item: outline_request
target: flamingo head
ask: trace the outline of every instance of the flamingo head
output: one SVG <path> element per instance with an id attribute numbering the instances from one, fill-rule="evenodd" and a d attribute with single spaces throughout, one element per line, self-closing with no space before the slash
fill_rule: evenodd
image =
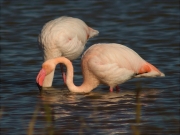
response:
<path id="1" fill-rule="evenodd" d="M 36 83 L 40 91 L 42 90 L 44 80 L 46 76 L 47 75 L 52 72 L 55 68 L 56 64 L 54 63 L 54 59 L 49 59 L 51 60 L 48 60 L 42 64 L 42 67 L 38 74 L 36 78 Z"/>

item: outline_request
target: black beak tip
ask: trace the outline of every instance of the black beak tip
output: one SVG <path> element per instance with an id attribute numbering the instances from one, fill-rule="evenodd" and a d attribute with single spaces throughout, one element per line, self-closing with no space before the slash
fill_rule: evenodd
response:
<path id="1" fill-rule="evenodd" d="M 42 90 L 42 86 L 41 86 L 37 83 L 36 82 L 37 88 L 38 86 L 40 93 Z"/>

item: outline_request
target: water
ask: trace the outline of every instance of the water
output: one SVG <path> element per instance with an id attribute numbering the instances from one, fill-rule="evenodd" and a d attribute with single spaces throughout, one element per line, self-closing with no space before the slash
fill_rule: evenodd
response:
<path id="1" fill-rule="evenodd" d="M 179 71 L 180 67 L 179 50 L 179 4 L 177 0 L 165 1 L 155 1 L 151 0 L 141 1 L 125 1 L 117 0 L 112 2 L 108 0 L 100 1 L 66 1 L 56 2 L 44 0 L 38 1 L 15 1 L 1 0 L 1 63 L 1 111 L 0 120 L 1 134 L 5 135 L 23 135 L 33 131 L 35 135 L 50 134 L 73 134 L 116 135 L 120 134 L 127 135 L 135 134 L 148 135 L 179 135 L 179 98 L 180 94 L 179 89 Z M 37 46 L 37 37 L 44 24 L 48 21 L 63 15 L 66 15 L 79 18 L 83 20 L 92 27 L 100 31 L 100 35 L 88 41 L 87 48 L 95 43 L 108 42 L 121 43 L 133 49 L 137 52 L 145 59 L 157 67 L 166 74 L 165 78 L 134 79 L 120 85 L 121 91 L 110 93 L 107 86 L 100 86 L 88 94 L 71 94 L 63 83 L 59 69 L 57 67 L 55 79 L 54 78 L 53 87 L 44 91 L 41 96 L 35 83 L 35 79 L 42 63 L 42 59 L 40 51 Z M 73 62 L 75 70 L 75 74 L 74 81 L 76 85 L 81 84 L 82 80 L 80 65 L 80 57 Z M 34 130 L 30 130 L 32 126 Z M 30 127 L 29 123 L 33 124 Z"/>

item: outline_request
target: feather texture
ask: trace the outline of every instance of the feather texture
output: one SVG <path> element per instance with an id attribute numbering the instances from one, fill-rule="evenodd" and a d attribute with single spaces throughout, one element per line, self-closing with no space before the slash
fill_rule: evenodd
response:
<path id="1" fill-rule="evenodd" d="M 90 38 L 97 35 L 99 33 L 98 31 L 93 29 L 86 25 L 86 23 L 81 20 L 77 18 L 63 16 L 63 17 L 58 18 L 50 21 L 46 23 L 43 27 L 41 32 L 39 35 L 39 46 L 42 50 L 44 61 L 54 58 L 59 57 L 65 57 L 71 60 L 77 59 L 80 56 L 84 49 L 87 41 Z M 43 86 L 46 87 L 50 87 L 52 84 L 53 79 L 54 75 L 53 71 L 50 75 L 46 76 Z"/>
<path id="2" fill-rule="evenodd" d="M 42 84 L 44 73 L 47 75 L 54 71 L 55 67 L 58 63 L 62 63 L 66 65 L 67 69 L 67 77 L 66 79 L 69 90 L 73 92 L 85 92 L 85 93 L 89 92 L 95 88 L 100 84 L 105 84 L 109 86 L 110 86 L 110 91 L 119 84 L 126 82 L 126 81 L 135 77 L 151 77 L 164 76 L 164 74 L 151 64 L 147 62 L 139 56 L 136 52 L 129 48 L 123 45 L 113 43 L 109 44 L 101 43 L 102 44 L 97 44 L 93 45 L 88 49 L 85 52 L 82 57 L 81 63 L 83 78 L 83 83 L 79 86 L 75 86 L 73 82 L 73 80 L 74 72 L 72 63 L 66 58 L 64 57 L 60 57 L 49 60 L 44 63 L 41 70 L 38 75 L 36 80 L 38 84 Z"/>

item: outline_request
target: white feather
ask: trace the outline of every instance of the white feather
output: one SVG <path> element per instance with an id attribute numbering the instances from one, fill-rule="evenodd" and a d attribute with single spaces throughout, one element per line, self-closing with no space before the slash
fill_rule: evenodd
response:
<path id="1" fill-rule="evenodd" d="M 39 47 L 42 49 L 44 61 L 58 57 L 62 56 L 68 58 L 69 60 L 73 60 L 79 57 L 83 51 L 85 47 L 85 45 L 88 39 L 98 34 L 99 33 L 98 31 L 93 29 L 86 25 L 86 23 L 81 20 L 77 18 L 63 16 L 63 17 L 58 18 L 50 21 L 46 23 L 42 29 L 41 33 L 39 35 Z M 44 87 L 51 87 L 54 74 L 53 72 L 51 75 L 46 76 L 45 80 L 43 84 Z"/>
<path id="2" fill-rule="evenodd" d="M 119 84 L 123 83 L 128 80 L 132 78 L 135 74 L 132 70 L 129 70 L 125 68 L 120 68 L 117 63 L 110 63 L 104 64 L 100 64 L 100 62 L 98 62 L 98 58 L 95 58 L 94 56 L 94 58 L 88 61 L 89 70 L 95 75 L 97 79 L 101 81 L 101 83 L 105 84 L 112 87 L 117 86 Z"/>

